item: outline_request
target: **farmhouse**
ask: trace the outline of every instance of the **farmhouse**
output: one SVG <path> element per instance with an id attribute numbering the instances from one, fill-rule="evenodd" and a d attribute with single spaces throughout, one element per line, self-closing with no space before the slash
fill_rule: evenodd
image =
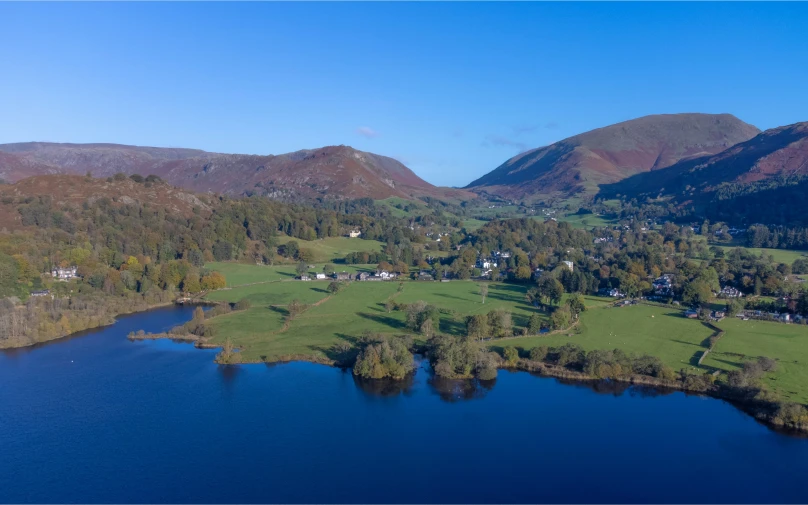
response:
<path id="1" fill-rule="evenodd" d="M 333 274 L 333 278 L 338 281 L 348 281 L 352 279 L 352 274 L 345 272 L 344 272 L 336 273 L 336 272 Z"/>
<path id="2" fill-rule="evenodd" d="M 298 279 L 302 281 L 310 281 L 311 279 L 311 277 L 310 276 L 306 274 L 303 274 L 299 276 Z"/>
<path id="3" fill-rule="evenodd" d="M 351 238 L 357 238 L 361 236 L 361 231 L 357 229 L 356 229 L 349 231 L 348 236 Z"/>
<path id="4" fill-rule="evenodd" d="M 325 273 L 317 273 L 316 275 L 316 279 L 319 280 L 325 280 L 327 277 Z"/>
<path id="5" fill-rule="evenodd" d="M 72 266 L 65 268 L 58 267 L 52 269 L 52 277 L 62 281 L 78 278 L 76 266 Z"/>
<path id="6" fill-rule="evenodd" d="M 434 281 L 434 277 L 433 276 L 430 272 L 426 271 L 420 271 L 417 278 L 419 280 L 423 280 Z"/>
<path id="7" fill-rule="evenodd" d="M 697 311 L 693 309 L 690 309 L 686 311 L 685 310 L 684 317 L 691 319 L 695 319 L 698 318 L 698 311 Z"/>
<path id="8" fill-rule="evenodd" d="M 736 298 L 744 296 L 739 290 L 731 286 L 724 286 L 718 294 L 719 298 Z"/>

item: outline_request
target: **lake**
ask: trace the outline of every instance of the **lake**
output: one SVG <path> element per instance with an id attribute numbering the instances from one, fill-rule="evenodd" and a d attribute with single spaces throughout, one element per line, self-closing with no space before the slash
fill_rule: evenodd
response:
<path id="1" fill-rule="evenodd" d="M 438 381 L 422 368 L 405 384 L 357 382 L 350 372 L 308 363 L 222 367 L 213 363 L 215 352 L 168 341 L 128 341 L 125 336 L 132 330 L 161 331 L 190 319 L 193 308 L 173 307 L 125 317 L 112 326 L 32 348 L 0 353 L 0 502 L 153 502 L 157 503 L 260 502 L 808 502 L 808 440 L 776 433 L 723 401 L 675 392 L 664 394 L 636 388 L 570 385 L 524 373 L 501 371 L 494 384 Z"/>

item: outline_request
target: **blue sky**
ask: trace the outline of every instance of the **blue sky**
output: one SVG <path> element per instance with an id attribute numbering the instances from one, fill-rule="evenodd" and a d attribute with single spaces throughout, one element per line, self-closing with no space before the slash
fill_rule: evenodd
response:
<path id="1" fill-rule="evenodd" d="M 463 186 L 522 150 L 543 145 L 586 130 L 653 113 L 692 112 L 730 112 L 762 129 L 808 120 L 808 3 L 620 3 L 83 3 L 2 3 L 0 39 L 0 143 L 23 141 L 102 142 L 199 148 L 211 151 L 266 154 L 338 144 L 395 157 L 433 184 Z"/>

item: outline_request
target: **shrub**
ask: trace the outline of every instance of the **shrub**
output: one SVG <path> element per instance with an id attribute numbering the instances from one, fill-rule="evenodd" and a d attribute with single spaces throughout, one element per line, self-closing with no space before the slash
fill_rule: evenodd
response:
<path id="1" fill-rule="evenodd" d="M 543 361 L 547 358 L 549 350 L 547 346 L 538 346 L 531 349 L 529 356 L 532 361 Z"/>
<path id="2" fill-rule="evenodd" d="M 518 350 L 514 347 L 507 347 L 503 349 L 503 357 L 509 365 L 513 366 L 518 362 L 519 358 L 519 354 Z"/>

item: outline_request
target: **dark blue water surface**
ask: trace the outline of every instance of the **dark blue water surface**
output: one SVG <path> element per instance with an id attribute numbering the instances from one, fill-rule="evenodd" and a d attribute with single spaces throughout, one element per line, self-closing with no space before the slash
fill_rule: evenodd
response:
<path id="1" fill-rule="evenodd" d="M 214 352 L 166 341 L 130 342 L 124 337 L 131 330 L 161 331 L 190 318 L 191 308 L 170 308 L 122 318 L 113 326 L 35 348 L 0 354 L 0 502 L 705 502 L 808 502 L 808 440 L 777 434 L 723 401 L 674 393 L 661 395 L 639 390 L 573 386 L 523 373 L 501 372 L 495 383 L 486 385 L 435 381 L 422 368 L 407 385 L 357 383 L 349 372 L 306 363 L 220 367 L 213 363 Z"/>

